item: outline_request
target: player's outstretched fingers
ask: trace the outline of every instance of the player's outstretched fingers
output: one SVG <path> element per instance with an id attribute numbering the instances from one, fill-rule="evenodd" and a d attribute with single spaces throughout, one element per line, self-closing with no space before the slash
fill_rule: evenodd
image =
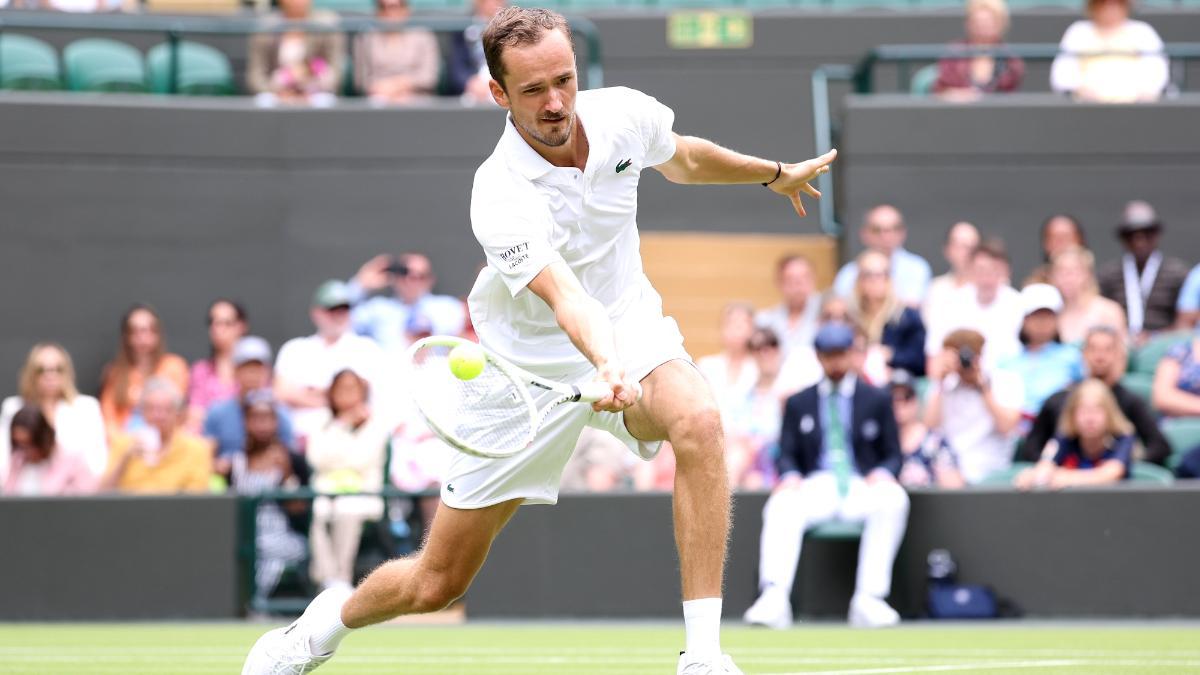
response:
<path id="1" fill-rule="evenodd" d="M 821 196 L 821 193 L 809 183 L 802 184 L 801 190 L 806 194 L 818 200 Z"/>
<path id="2" fill-rule="evenodd" d="M 800 217 L 806 217 L 806 211 L 801 200 L 799 193 L 794 194 L 789 196 L 789 197 L 796 211 Z"/>

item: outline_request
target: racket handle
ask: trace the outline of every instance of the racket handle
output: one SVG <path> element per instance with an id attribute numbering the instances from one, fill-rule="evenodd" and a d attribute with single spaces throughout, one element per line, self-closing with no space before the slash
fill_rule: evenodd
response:
<path id="1" fill-rule="evenodd" d="M 578 386 L 580 394 L 579 402 L 594 402 L 602 399 L 608 396 L 612 391 L 611 386 L 603 382 L 590 382 Z M 635 400 L 640 400 L 642 393 L 642 388 L 640 384 L 635 382 L 634 385 Z"/>

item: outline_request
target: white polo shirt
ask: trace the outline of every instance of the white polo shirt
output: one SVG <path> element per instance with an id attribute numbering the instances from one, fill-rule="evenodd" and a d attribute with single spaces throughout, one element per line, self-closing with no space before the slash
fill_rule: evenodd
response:
<path id="1" fill-rule="evenodd" d="M 555 167 L 533 150 L 519 134 L 510 117 L 493 153 L 476 172 L 472 194 L 471 213 L 472 228 L 488 259 L 470 294 L 468 304 L 474 327 L 484 345 L 526 368 L 552 376 L 586 361 L 559 327 L 549 306 L 525 287 L 545 266 L 564 260 L 589 295 L 604 305 L 619 331 L 622 317 L 638 306 L 661 316 L 661 299 L 642 271 L 636 219 L 638 187 L 642 171 L 674 157 L 673 111 L 643 93 L 623 87 L 579 91 L 575 110 L 588 138 L 589 153 L 585 169 Z"/>

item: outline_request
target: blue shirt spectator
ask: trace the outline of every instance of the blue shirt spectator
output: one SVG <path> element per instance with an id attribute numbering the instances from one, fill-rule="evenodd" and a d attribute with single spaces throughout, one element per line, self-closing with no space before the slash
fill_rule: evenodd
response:
<path id="1" fill-rule="evenodd" d="M 1082 355 L 1076 347 L 1064 345 L 1057 341 L 1058 331 L 1058 317 L 1064 303 L 1057 289 L 1050 284 L 1030 284 L 1021 291 L 1020 299 L 1024 315 L 1020 336 L 1023 345 L 1019 353 L 1000 362 L 998 367 L 1020 375 L 1024 386 L 1024 400 L 1021 411 L 1031 421 L 1049 397 L 1083 376 Z"/>
<path id="2" fill-rule="evenodd" d="M 385 255 L 378 256 L 365 264 L 347 286 L 352 304 L 351 325 L 356 333 L 373 339 L 386 350 L 404 349 L 415 339 L 427 333 L 442 335 L 460 335 L 465 328 L 466 314 L 463 302 L 451 296 L 436 295 L 431 292 L 436 279 L 429 258 L 419 253 L 408 253 L 395 258 Z M 369 293 L 382 289 L 390 283 L 395 296 L 367 297 Z"/>
<path id="3" fill-rule="evenodd" d="M 239 396 L 214 404 L 209 410 L 203 422 L 203 434 L 216 444 L 216 458 L 228 458 L 244 451 L 247 439 L 244 415 L 244 406 L 256 393 L 269 390 L 272 374 L 272 352 L 269 344 L 262 337 L 248 336 L 240 339 L 234 345 L 232 356 Z M 274 402 L 279 439 L 291 452 L 296 450 L 290 417 L 286 408 Z"/>
<path id="4" fill-rule="evenodd" d="M 1200 318 L 1200 263 L 1189 272 L 1181 289 L 1177 301 L 1177 320 L 1182 328 L 1192 328 Z"/>
<path id="5" fill-rule="evenodd" d="M 878 205 L 868 211 L 860 232 L 860 239 L 866 248 L 878 250 L 889 257 L 891 276 L 896 294 L 907 305 L 917 307 L 921 305 L 928 290 L 932 275 L 930 266 L 922 257 L 904 249 L 907 231 L 901 212 L 892 205 Z M 850 261 L 840 269 L 834 281 L 834 290 L 840 297 L 848 297 L 853 293 L 858 273 L 857 261 Z"/>
<path id="6" fill-rule="evenodd" d="M 452 34 L 450 38 L 450 54 L 446 65 L 447 95 L 461 95 L 467 101 L 473 103 L 483 103 L 491 100 L 488 83 L 491 78 L 487 68 L 482 42 L 482 33 L 493 17 L 507 4 L 506 0 L 474 0 L 472 11 L 473 23 L 460 33 Z"/>
<path id="7" fill-rule="evenodd" d="M 1102 380 L 1091 378 L 1078 385 L 1068 397 L 1059 425 L 1059 435 L 1046 445 L 1037 464 L 1017 475 L 1013 483 L 1020 489 L 1048 488 L 1055 489 L 1077 486 L 1113 484 L 1129 478 L 1133 460 L 1133 425 L 1124 416 L 1108 385 Z"/>

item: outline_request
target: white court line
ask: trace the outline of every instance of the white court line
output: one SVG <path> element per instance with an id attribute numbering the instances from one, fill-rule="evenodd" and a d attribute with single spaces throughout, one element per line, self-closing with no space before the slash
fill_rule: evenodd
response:
<path id="1" fill-rule="evenodd" d="M 946 672 L 1000 669 L 1020 669 L 1042 667 L 1059 667 L 1088 665 L 1087 662 L 1072 660 L 1041 660 L 1034 661 L 1000 662 L 936 665 L 926 666 L 879 668 L 778 673 L 771 675 L 878 675 L 900 673 Z"/>

